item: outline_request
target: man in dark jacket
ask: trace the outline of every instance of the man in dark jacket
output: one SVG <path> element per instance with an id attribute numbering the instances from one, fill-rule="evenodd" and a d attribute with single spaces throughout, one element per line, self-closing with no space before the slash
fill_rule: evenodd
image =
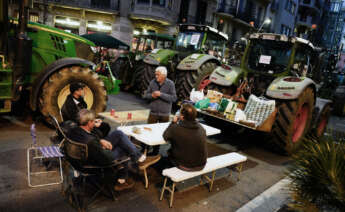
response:
<path id="1" fill-rule="evenodd" d="M 79 126 L 71 129 L 67 134 L 67 136 L 74 141 L 86 144 L 88 145 L 88 160 L 87 162 L 93 165 L 104 165 L 111 164 L 115 160 L 120 158 L 124 156 L 127 156 L 131 158 L 133 162 L 138 163 L 139 167 L 154 163 L 160 159 L 160 156 L 146 158 L 131 142 L 125 134 L 118 130 L 113 131 L 109 135 L 102 139 L 92 132 L 93 128 L 99 125 L 95 118 L 95 114 L 93 112 L 86 109 L 82 109 L 78 114 Z M 126 181 L 127 175 L 127 166 L 124 171 L 118 179 L 118 183 L 114 189 L 119 191 L 125 189 L 130 188 L 134 185 Z"/>
<path id="2" fill-rule="evenodd" d="M 85 109 L 87 108 L 87 104 L 84 100 L 84 90 L 85 84 L 78 82 L 80 83 L 74 83 L 70 84 L 70 93 L 67 97 L 61 109 L 61 111 L 62 117 L 64 121 L 74 121 L 72 122 L 78 123 L 78 113 L 81 109 Z M 110 126 L 108 123 L 104 122 L 100 119 L 96 119 L 98 120 L 96 121 L 100 123 L 99 127 L 95 127 L 94 132 L 98 134 L 99 136 L 103 138 L 103 137 L 107 136 L 110 130 Z"/>
<path id="3" fill-rule="evenodd" d="M 181 107 L 179 116 L 175 116 L 173 121 L 168 127 L 165 131 L 163 135 L 164 140 L 171 143 L 171 148 L 168 152 L 168 156 L 171 163 L 179 168 L 183 170 L 190 171 L 195 171 L 202 170 L 206 164 L 207 158 L 206 133 L 205 129 L 196 121 L 197 111 L 192 105 L 188 104 L 183 104 Z"/>
<path id="4" fill-rule="evenodd" d="M 176 93 L 175 86 L 174 82 L 167 78 L 167 69 L 163 66 L 158 66 L 155 71 L 155 78 L 150 82 L 149 86 L 144 95 L 144 98 L 150 100 L 150 113 L 148 119 L 148 123 L 168 122 L 173 102 L 175 102 L 177 98 Z M 153 149 L 152 155 L 157 155 L 159 151 L 159 146 L 155 146 Z"/>

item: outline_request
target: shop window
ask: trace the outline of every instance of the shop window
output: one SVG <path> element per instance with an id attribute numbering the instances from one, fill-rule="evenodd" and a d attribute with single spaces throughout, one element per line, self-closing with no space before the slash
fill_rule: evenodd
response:
<path id="1" fill-rule="evenodd" d="M 165 7 L 165 0 L 154 0 L 151 2 L 155 5 L 158 5 L 164 7 Z"/>
<path id="2" fill-rule="evenodd" d="M 110 23 L 108 23 L 101 21 L 88 21 L 87 26 L 87 30 L 90 31 L 99 31 L 108 33 L 111 32 L 112 28 Z"/>
<path id="3" fill-rule="evenodd" d="M 137 0 L 137 3 L 140 4 L 150 4 L 150 0 Z"/>

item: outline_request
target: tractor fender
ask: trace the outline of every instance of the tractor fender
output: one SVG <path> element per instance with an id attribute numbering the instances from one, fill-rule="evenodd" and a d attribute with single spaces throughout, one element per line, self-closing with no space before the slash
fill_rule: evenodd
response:
<path id="1" fill-rule="evenodd" d="M 313 88 L 315 94 L 316 92 L 316 85 L 314 81 L 309 78 L 305 77 L 298 77 L 287 76 L 283 77 L 279 77 L 271 82 L 271 83 L 266 91 L 266 95 L 269 97 L 277 99 L 281 99 L 290 100 L 297 99 L 302 92 L 309 86 Z"/>
<path id="2" fill-rule="evenodd" d="M 195 53 L 191 55 L 190 55 L 182 60 L 179 64 L 178 63 L 177 69 L 182 70 L 198 70 L 202 65 L 208 61 L 212 61 L 216 63 L 217 65 L 221 65 L 220 61 L 215 57 L 207 54 L 199 54 Z"/>
<path id="3" fill-rule="evenodd" d="M 239 78 L 243 75 L 244 71 L 239 67 L 232 67 L 226 65 L 222 66 L 219 66 L 214 70 L 210 76 L 210 81 L 218 85 L 225 86 L 230 86 L 237 83 Z"/>
<path id="4" fill-rule="evenodd" d="M 333 103 L 332 100 L 326 99 L 321 98 L 317 97 L 313 112 L 312 124 L 311 129 L 316 129 L 318 127 L 317 125 L 319 122 L 320 117 L 323 113 L 325 109 L 326 109 L 328 105 L 331 106 L 332 106 Z"/>
<path id="5" fill-rule="evenodd" d="M 171 58 L 173 58 L 177 53 L 178 52 L 173 50 L 167 49 L 155 49 L 151 51 L 151 53 L 146 56 L 145 55 L 144 62 L 148 64 L 157 66 L 160 65 L 164 65 L 166 66 Z"/>
<path id="6" fill-rule="evenodd" d="M 81 58 L 70 57 L 68 58 L 63 58 L 55 61 L 44 68 L 36 78 L 33 83 L 33 84 L 30 97 L 30 107 L 34 112 L 37 108 L 37 102 L 40 90 L 44 83 L 49 77 L 50 75 L 64 67 L 68 66 L 77 65 L 90 66 L 94 67 L 96 65 L 92 62 Z"/>

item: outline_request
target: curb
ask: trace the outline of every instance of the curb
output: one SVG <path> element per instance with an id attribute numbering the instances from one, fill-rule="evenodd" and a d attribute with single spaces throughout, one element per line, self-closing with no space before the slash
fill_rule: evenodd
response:
<path id="1" fill-rule="evenodd" d="M 274 212 L 278 211 L 283 204 L 286 203 L 289 198 L 289 192 L 287 188 L 288 184 L 290 184 L 291 181 L 286 177 L 281 180 L 269 188 L 237 210 L 236 212 L 246 212 L 250 211 L 261 212 Z"/>

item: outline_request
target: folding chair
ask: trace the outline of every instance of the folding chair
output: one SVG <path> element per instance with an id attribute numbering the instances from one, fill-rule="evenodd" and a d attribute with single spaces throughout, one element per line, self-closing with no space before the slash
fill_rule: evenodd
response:
<path id="1" fill-rule="evenodd" d="M 110 164 L 105 166 L 96 166 L 87 164 L 88 152 L 88 146 L 79 142 L 75 142 L 71 140 L 66 137 L 63 147 L 63 152 L 65 156 L 65 160 L 67 161 L 74 171 L 76 177 L 72 180 L 72 184 L 70 187 L 70 194 L 73 200 L 77 207 L 81 211 L 86 210 L 89 205 L 93 203 L 97 196 L 101 193 L 109 197 L 109 192 L 112 199 L 115 200 L 112 186 L 114 181 L 115 174 L 121 164 L 129 161 L 129 157 L 127 157 L 114 161 Z M 88 201 L 86 201 L 86 192 L 87 180 L 90 185 L 97 189 Z"/>
<path id="2" fill-rule="evenodd" d="M 30 129 L 33 142 L 31 146 L 27 150 L 27 164 L 28 172 L 27 170 L 28 180 L 28 185 L 31 187 L 38 187 L 52 185 L 59 184 L 63 182 L 63 176 L 61 163 L 61 159 L 63 156 L 60 152 L 58 146 L 38 146 L 37 144 L 37 140 L 35 124 L 32 124 Z M 31 181 L 31 176 L 34 175 L 49 174 L 47 173 L 58 172 L 56 171 L 48 171 L 32 172 L 31 169 L 31 163 L 38 160 L 41 164 L 44 159 L 52 159 L 56 157 L 59 161 L 60 179 L 57 181 L 50 183 L 45 183 L 33 185 Z M 31 152 L 33 152 L 32 157 L 32 161 L 31 158 Z"/>

